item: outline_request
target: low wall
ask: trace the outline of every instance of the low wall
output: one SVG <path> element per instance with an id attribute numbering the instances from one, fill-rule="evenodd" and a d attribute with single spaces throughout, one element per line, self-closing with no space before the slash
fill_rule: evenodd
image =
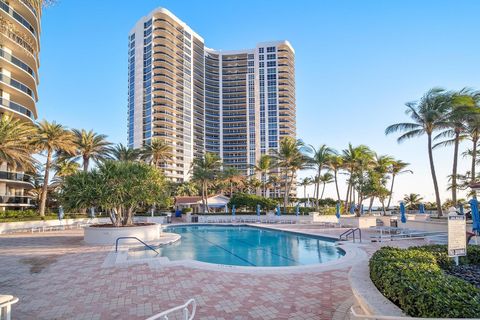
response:
<path id="1" fill-rule="evenodd" d="M 62 226 L 72 225 L 78 223 L 87 223 L 87 221 L 90 223 L 109 223 L 111 219 L 107 218 L 96 218 L 92 219 L 82 218 L 80 219 L 66 219 L 58 220 L 32 221 L 12 222 L 8 222 L 0 223 L 0 234 L 8 231 L 9 230 L 23 229 L 32 228 L 38 228 L 52 226 L 57 226 L 64 225 Z"/>
<path id="2" fill-rule="evenodd" d="M 369 228 L 373 226 L 376 226 L 376 219 L 379 218 L 375 216 L 371 216 L 355 217 L 341 216 L 339 220 L 340 224 L 345 225 L 346 225 L 357 228 Z"/>
<path id="3" fill-rule="evenodd" d="M 160 224 L 152 224 L 152 225 L 125 227 L 95 227 L 89 226 L 84 228 L 84 240 L 87 244 L 102 245 L 114 245 L 117 238 L 120 237 L 136 237 L 146 242 L 158 240 L 160 238 L 161 226 Z M 139 242 L 133 239 L 126 239 L 121 241 L 124 243 L 137 243 Z"/>
<path id="4" fill-rule="evenodd" d="M 143 222 L 152 223 L 165 224 L 166 222 L 166 216 L 156 216 L 152 217 L 144 216 L 134 216 L 134 221 L 137 222 Z"/>

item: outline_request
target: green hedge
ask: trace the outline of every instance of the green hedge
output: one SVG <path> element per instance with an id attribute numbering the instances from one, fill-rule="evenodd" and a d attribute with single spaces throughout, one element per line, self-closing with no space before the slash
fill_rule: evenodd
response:
<path id="1" fill-rule="evenodd" d="M 447 260 L 444 249 L 436 246 L 429 246 L 420 248 L 401 249 L 385 247 L 375 252 L 370 260 L 370 276 L 373 282 L 382 294 L 398 306 L 407 314 L 414 317 L 459 318 L 465 317 L 470 318 L 476 318 L 480 313 L 480 290 L 474 286 L 459 278 L 445 274 L 441 267 L 448 268 L 450 264 Z M 471 254 L 472 258 L 478 254 L 477 249 L 471 249 L 476 252 Z"/>
<path id="2" fill-rule="evenodd" d="M 58 219 L 57 213 L 48 213 L 42 218 L 37 211 L 33 210 L 7 210 L 5 211 L 0 211 L 0 222 L 15 222 L 28 221 L 49 220 L 53 220 Z M 83 214 L 65 214 L 63 219 L 72 218 L 85 218 L 88 216 Z"/>

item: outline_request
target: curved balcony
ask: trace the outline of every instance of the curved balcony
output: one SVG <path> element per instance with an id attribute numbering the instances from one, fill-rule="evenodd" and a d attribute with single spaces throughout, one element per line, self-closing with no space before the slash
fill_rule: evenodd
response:
<path id="1" fill-rule="evenodd" d="M 0 205 L 14 206 L 16 205 L 29 206 L 33 206 L 33 200 L 31 197 L 27 196 L 6 195 L 0 195 Z"/>
<path id="2" fill-rule="evenodd" d="M 37 41 L 37 33 L 35 29 L 29 21 L 23 17 L 23 15 L 18 12 L 8 5 L 5 1 L 1 0 L 0 1 L 0 9 L 1 9 L 9 15 L 20 25 L 26 29 L 32 34 L 33 38 Z"/>
<path id="3" fill-rule="evenodd" d="M 36 97 L 34 93 L 34 91 L 24 84 L 19 81 L 12 78 L 4 74 L 0 73 L 0 82 L 2 82 L 22 92 L 30 97 L 31 97 L 34 102 L 36 101 Z"/>
<path id="4" fill-rule="evenodd" d="M 35 116 L 32 111 L 31 111 L 27 108 L 21 105 L 7 99 L 0 97 L 0 108 L 4 109 L 4 110 L 13 112 L 18 113 L 25 117 L 27 117 L 30 121 L 34 121 L 35 120 Z"/>
<path id="5" fill-rule="evenodd" d="M 0 48 L 0 58 L 4 58 L 3 59 L 8 61 L 19 68 L 23 70 L 30 75 L 35 79 L 36 79 L 36 75 L 34 71 L 28 64 L 17 58 L 11 54 L 5 51 L 4 49 Z"/>
<path id="6" fill-rule="evenodd" d="M 29 175 L 24 173 L 18 172 L 4 171 L 0 171 L 0 180 L 4 181 L 4 182 L 21 184 L 26 185 L 24 184 L 32 185 L 32 182 L 33 178 Z"/>

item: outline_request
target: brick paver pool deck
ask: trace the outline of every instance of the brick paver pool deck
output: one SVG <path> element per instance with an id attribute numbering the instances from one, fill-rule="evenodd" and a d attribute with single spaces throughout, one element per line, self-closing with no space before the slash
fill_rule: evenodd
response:
<path id="1" fill-rule="evenodd" d="M 89 246 L 83 244 L 83 230 L 68 230 L 68 231 L 26 234 L 0 235 L 0 293 L 16 295 L 21 300 L 13 308 L 13 319 L 145 319 L 152 315 L 183 303 L 193 297 L 198 303 L 196 319 L 333 319 L 336 309 L 353 297 L 348 280 L 349 266 L 339 266 L 335 270 L 303 273 L 259 274 L 237 273 L 195 269 L 187 267 L 174 267 L 152 268 L 147 264 L 102 268 L 102 264 L 112 248 Z M 375 251 L 374 246 L 367 251 Z"/>

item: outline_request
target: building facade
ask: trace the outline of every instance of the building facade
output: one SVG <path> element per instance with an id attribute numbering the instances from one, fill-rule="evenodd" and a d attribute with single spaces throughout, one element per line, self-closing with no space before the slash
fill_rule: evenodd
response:
<path id="1" fill-rule="evenodd" d="M 246 175 L 253 174 L 253 167 L 262 155 L 277 149 L 282 137 L 296 137 L 294 50 L 288 41 L 260 42 L 254 49 L 223 51 L 207 48 L 202 37 L 166 9 L 160 8 L 139 20 L 129 36 L 128 101 L 128 146 L 138 148 L 156 138 L 165 139 L 173 148 L 173 161 L 163 165 L 165 174 L 174 181 L 188 181 L 192 160 L 208 151 L 219 155 L 224 165 L 236 168 Z"/>
<path id="2" fill-rule="evenodd" d="M 6 114 L 25 121 L 33 122 L 37 117 L 36 103 L 38 99 L 37 86 L 39 81 L 38 76 L 40 41 L 39 37 L 40 33 L 41 1 L 27 0 L 0 0 L 0 116 Z M 0 209 L 30 207 L 31 200 L 26 191 L 33 187 L 31 177 L 23 173 L 21 168 L 15 168 L 6 163 L 0 163 Z"/>

